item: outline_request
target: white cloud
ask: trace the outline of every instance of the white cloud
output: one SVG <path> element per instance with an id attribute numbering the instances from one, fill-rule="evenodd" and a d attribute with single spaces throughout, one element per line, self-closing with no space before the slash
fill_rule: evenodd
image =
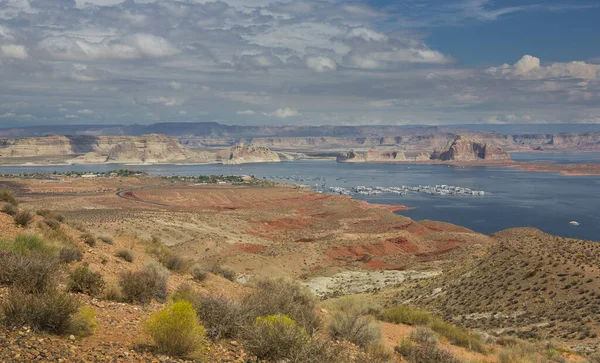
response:
<path id="1" fill-rule="evenodd" d="M 332 59 L 327 57 L 315 56 L 307 57 L 305 63 L 308 68 L 318 73 L 332 71 L 336 70 L 337 66 L 336 62 Z"/>
<path id="2" fill-rule="evenodd" d="M 236 114 L 239 115 L 254 115 L 257 113 L 254 111 L 249 109 L 247 110 L 241 111 L 237 111 Z"/>
<path id="3" fill-rule="evenodd" d="M 359 52 L 351 53 L 346 59 L 350 65 L 358 68 L 369 69 L 387 69 L 399 64 L 414 63 L 437 64 L 444 64 L 449 63 L 453 60 L 440 52 L 429 49 L 398 48 L 364 53 Z"/>
<path id="4" fill-rule="evenodd" d="M 85 115 L 89 115 L 94 114 L 94 111 L 89 109 L 81 109 L 83 110 L 78 110 L 77 113 L 80 114 Z"/>
<path id="5" fill-rule="evenodd" d="M 170 82 L 169 85 L 173 90 L 181 90 L 182 86 L 183 85 L 179 82 L 172 81 L 174 82 Z"/>
<path id="6" fill-rule="evenodd" d="M 297 109 L 288 107 L 284 107 L 286 108 L 281 108 L 274 111 L 275 112 L 267 113 L 266 115 L 279 118 L 286 119 L 284 118 L 299 116 L 300 114 Z"/>
<path id="7" fill-rule="evenodd" d="M 7 58 L 23 60 L 29 58 L 29 55 L 26 48 L 22 45 L 11 44 L 8 44 L 0 46 L 0 50 L 3 56 Z"/>
<path id="8" fill-rule="evenodd" d="M 357 27 L 359 28 L 354 28 L 349 31 L 347 35 L 349 37 L 356 37 L 361 38 L 367 41 L 371 41 L 371 40 L 380 42 L 389 40 L 385 34 L 374 31 L 374 30 L 363 27 Z"/>
<path id="9" fill-rule="evenodd" d="M 184 100 L 177 99 L 172 97 L 168 97 L 161 96 L 157 97 L 149 97 L 147 100 L 149 104 L 161 104 L 168 107 L 178 106 L 182 104 Z"/>
<path id="10" fill-rule="evenodd" d="M 520 60 L 513 65 L 505 64 L 498 67 L 491 67 L 486 70 L 487 73 L 496 77 L 530 79 L 565 78 L 592 79 L 597 78 L 600 74 L 600 65 L 577 61 L 561 63 L 553 63 L 547 66 L 542 66 L 539 58 L 529 55 L 524 55 Z"/>
<path id="11" fill-rule="evenodd" d="M 142 58 L 160 58 L 175 55 L 181 52 L 166 39 L 155 35 L 143 33 L 134 34 L 126 35 L 119 39 L 106 39 L 99 43 L 90 42 L 82 38 L 63 36 L 48 37 L 39 43 L 39 47 L 55 59 L 83 61 L 86 60 L 130 60 Z"/>
<path id="12" fill-rule="evenodd" d="M 67 115 L 66 114 L 65 118 L 72 119 L 80 118 L 79 117 L 79 116 L 71 114 Z"/>

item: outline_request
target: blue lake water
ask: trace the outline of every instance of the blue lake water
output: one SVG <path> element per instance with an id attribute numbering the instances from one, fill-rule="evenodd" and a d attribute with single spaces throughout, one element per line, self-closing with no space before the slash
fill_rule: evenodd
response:
<path id="1" fill-rule="evenodd" d="M 600 176 L 564 176 L 554 173 L 515 172 L 505 168 L 493 167 L 449 167 L 445 165 L 341 164 L 331 161 L 296 161 L 296 162 L 249 164 L 233 166 L 219 165 L 117 165 L 113 164 L 93 165 L 26 167 L 0 166 L 0 173 L 64 172 L 71 170 L 97 172 L 123 168 L 143 171 L 155 175 L 208 175 L 213 174 L 236 175 L 253 175 L 260 178 L 274 179 L 284 177 L 305 178 L 304 184 L 324 183 L 328 186 L 339 186 L 347 188 L 360 185 L 385 187 L 407 185 L 411 186 L 445 184 L 486 191 L 485 196 L 448 196 L 417 194 L 405 195 L 385 194 L 373 196 L 355 196 L 355 198 L 375 203 L 408 205 L 413 210 L 396 212 L 417 220 L 426 219 L 444 221 L 470 228 L 476 231 L 488 234 L 511 227 L 535 227 L 552 234 L 591 240 L 600 240 Z M 599 155 L 586 154 L 581 156 L 571 155 L 555 155 L 552 161 L 564 162 L 564 158 L 576 160 L 591 160 Z M 539 154 L 519 154 L 518 160 L 538 160 Z M 579 221 L 579 227 L 568 224 L 572 220 Z M 317 177 L 323 177 L 326 181 L 313 181 Z"/>

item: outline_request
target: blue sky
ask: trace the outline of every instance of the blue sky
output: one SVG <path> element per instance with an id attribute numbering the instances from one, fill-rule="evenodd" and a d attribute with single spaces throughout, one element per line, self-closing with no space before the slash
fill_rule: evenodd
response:
<path id="1" fill-rule="evenodd" d="M 600 3 L 587 0 L 558 1 L 468 0 L 341 1 L 337 0 L 158 0 L 0 0 L 0 127 L 52 124 L 118 123 L 123 124 L 175 121 L 214 121 L 231 124 L 403 124 L 600 123 L 600 24 Z"/>

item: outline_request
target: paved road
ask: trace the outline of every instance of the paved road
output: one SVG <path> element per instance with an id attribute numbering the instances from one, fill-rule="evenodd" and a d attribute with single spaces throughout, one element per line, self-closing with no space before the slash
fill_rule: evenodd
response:
<path id="1" fill-rule="evenodd" d="M 133 194 L 133 191 L 146 189 L 155 188 L 152 186 L 150 187 L 146 187 L 133 189 L 123 190 L 116 193 L 115 194 L 117 197 L 128 200 L 136 202 L 142 203 L 159 206 L 171 206 L 168 204 L 160 203 L 156 202 L 146 201 L 139 198 Z"/>

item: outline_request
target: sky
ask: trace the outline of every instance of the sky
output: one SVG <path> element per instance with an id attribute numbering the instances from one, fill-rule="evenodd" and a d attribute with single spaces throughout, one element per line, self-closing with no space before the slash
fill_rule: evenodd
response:
<path id="1" fill-rule="evenodd" d="M 223 0 L 0 0 L 0 128 L 57 124 L 149 124 L 159 122 L 215 121 L 225 124 L 254 125 L 398 125 L 600 123 L 600 21 L 600 2 L 593 0 L 375 0 L 353 1 L 321 0 Z"/>

